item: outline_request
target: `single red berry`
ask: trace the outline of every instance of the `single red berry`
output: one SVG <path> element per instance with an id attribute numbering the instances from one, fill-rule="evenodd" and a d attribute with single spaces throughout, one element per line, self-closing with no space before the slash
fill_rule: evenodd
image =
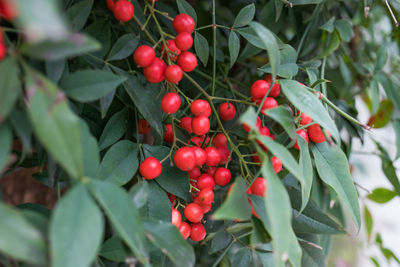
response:
<path id="1" fill-rule="evenodd" d="M 203 217 L 203 212 L 200 206 L 201 205 L 199 205 L 195 203 L 190 203 L 185 207 L 184 212 L 185 217 L 191 222 L 195 223 L 200 222 Z"/>
<path id="2" fill-rule="evenodd" d="M 176 226 L 179 229 L 182 222 L 182 218 L 180 212 L 174 208 L 172 208 L 172 224 Z"/>
<path id="3" fill-rule="evenodd" d="M 175 44 L 176 42 L 177 47 L 183 51 L 189 50 L 192 47 L 193 43 L 193 39 L 191 34 L 187 32 L 182 32 L 178 34 L 175 39 Z"/>
<path id="4" fill-rule="evenodd" d="M 217 149 L 213 147 L 208 147 L 204 149 L 207 154 L 207 158 L 206 165 L 209 166 L 215 166 L 219 164 L 220 160 L 220 155 Z"/>
<path id="5" fill-rule="evenodd" d="M 209 103 L 205 100 L 201 99 L 196 99 L 198 100 L 193 101 L 190 107 L 191 112 L 192 112 L 195 116 L 204 115 L 208 117 L 211 115 L 211 107 Z"/>
<path id="6" fill-rule="evenodd" d="M 193 241 L 197 242 L 203 240 L 205 240 L 204 239 L 206 235 L 206 231 L 204 227 L 201 223 L 196 223 L 191 225 L 191 232 L 190 237 Z"/>
<path id="7" fill-rule="evenodd" d="M 211 202 L 210 204 L 208 204 L 200 205 L 202 209 L 204 214 L 205 214 L 211 210 L 212 206 Z"/>
<path id="8" fill-rule="evenodd" d="M 197 66 L 197 60 L 196 56 L 192 53 L 188 51 L 184 51 L 178 58 L 177 63 L 182 69 L 182 70 L 186 72 L 190 72 L 194 70 Z"/>
<path id="9" fill-rule="evenodd" d="M 14 19 L 18 16 L 19 12 L 19 11 L 15 2 L 17 2 L 14 0 L 1 0 L 0 3 L 0 17 L 4 17 L 6 20 L 10 21 Z"/>
<path id="10" fill-rule="evenodd" d="M 161 102 L 161 108 L 164 113 L 168 114 L 172 114 L 178 111 L 179 108 L 181 104 L 181 100 L 179 95 L 176 93 L 168 93 L 164 95 Z"/>
<path id="11" fill-rule="evenodd" d="M 192 122 L 192 118 L 190 117 L 182 117 L 180 121 L 180 122 L 179 126 L 187 131 L 189 132 L 187 133 L 192 133 L 192 131 L 193 133 L 191 124 Z"/>
<path id="12" fill-rule="evenodd" d="M 136 49 L 134 53 L 133 58 L 135 62 L 139 67 L 143 67 L 144 68 L 150 66 L 155 58 L 156 55 L 154 50 L 152 47 L 145 45 L 141 45 Z"/>
<path id="13" fill-rule="evenodd" d="M 301 113 L 300 120 L 300 125 L 306 125 L 311 123 L 312 122 L 312 118 L 304 113 Z"/>
<path id="14" fill-rule="evenodd" d="M 165 73 L 166 65 L 164 61 L 162 59 L 158 58 L 154 58 L 154 59 L 150 66 L 147 67 L 143 69 L 143 73 L 147 81 L 151 83 L 159 83 L 163 81 L 165 77 Z"/>
<path id="15" fill-rule="evenodd" d="M 217 168 L 215 167 L 207 167 L 209 168 L 205 168 L 207 169 L 205 170 L 207 174 L 213 177 L 215 173 Z"/>
<path id="16" fill-rule="evenodd" d="M 275 173 L 279 173 L 282 169 L 282 163 L 280 159 L 275 156 L 274 155 L 271 159 L 272 165 L 275 172 Z"/>
<path id="17" fill-rule="evenodd" d="M 207 145 L 209 143 L 210 137 L 203 135 L 204 136 L 196 136 L 191 138 L 189 142 L 189 144 L 192 143 L 196 145 L 196 146 L 200 146 L 203 147 Z"/>
<path id="18" fill-rule="evenodd" d="M 309 141 L 309 137 L 307 133 L 308 132 L 302 129 L 301 129 L 297 131 L 296 130 L 297 135 L 298 135 L 304 139 L 307 143 L 308 145 Z M 298 144 L 297 139 L 294 145 L 295 150 L 296 149 L 300 149 L 300 148 Z"/>
<path id="19" fill-rule="evenodd" d="M 234 105 L 230 103 L 225 102 L 220 105 L 219 108 L 218 112 L 221 119 L 227 121 L 232 120 L 235 116 L 236 111 Z"/>
<path id="20" fill-rule="evenodd" d="M 209 132 L 210 126 L 210 121 L 208 117 L 204 115 L 199 115 L 201 116 L 197 116 L 192 119 L 192 124 L 191 122 L 193 133 L 195 133 L 197 135 L 203 135 Z"/>
<path id="21" fill-rule="evenodd" d="M 172 143 L 173 141 L 174 136 L 172 126 L 171 124 L 167 124 L 165 125 L 164 140 L 165 142 Z"/>
<path id="22" fill-rule="evenodd" d="M 180 226 L 179 229 L 180 232 L 184 239 L 186 239 L 190 236 L 191 232 L 191 226 L 186 222 L 182 221 Z"/>
<path id="23" fill-rule="evenodd" d="M 115 5 L 115 0 L 106 0 L 106 2 L 107 6 L 110 11 L 114 11 Z"/>
<path id="24" fill-rule="evenodd" d="M 201 174 L 197 181 L 197 188 L 200 189 L 209 188 L 214 189 L 215 185 L 215 183 L 213 177 L 208 174 Z"/>
<path id="25" fill-rule="evenodd" d="M 278 105 L 277 101 L 273 98 L 271 97 L 267 97 L 264 102 L 262 108 L 262 113 L 265 115 L 267 115 L 267 110 L 269 109 L 276 108 Z"/>
<path id="26" fill-rule="evenodd" d="M 164 58 L 167 59 L 167 55 L 169 55 L 169 56 L 172 61 L 176 61 L 176 60 L 181 53 L 181 51 L 176 45 L 175 40 L 174 40 L 171 39 L 166 41 L 167 45 L 167 47 L 169 51 L 165 51 L 164 44 L 162 44 L 161 48 L 161 52 Z"/>
<path id="27" fill-rule="evenodd" d="M 254 151 L 252 157 L 253 162 L 257 163 L 261 163 L 260 157 L 256 151 Z"/>
<path id="28" fill-rule="evenodd" d="M 260 130 L 260 134 L 264 136 L 269 137 L 270 135 L 270 130 L 266 127 L 262 127 L 258 130 Z M 261 146 L 263 150 L 267 150 L 267 147 L 258 139 L 256 139 L 256 142 Z"/>
<path id="29" fill-rule="evenodd" d="M 165 78 L 168 82 L 172 83 L 177 84 L 181 81 L 183 76 L 183 72 L 181 68 L 177 65 L 171 65 L 167 67 L 165 71 Z"/>
<path id="30" fill-rule="evenodd" d="M 226 134 L 220 133 L 219 133 L 215 136 L 214 137 L 212 141 L 213 146 L 218 147 L 227 147 L 227 139 L 225 135 Z"/>
<path id="31" fill-rule="evenodd" d="M 200 204 L 200 205 L 209 204 L 213 203 L 214 201 L 214 193 L 212 189 L 208 188 L 201 189 L 198 196 L 198 200 Z"/>
<path id="32" fill-rule="evenodd" d="M 204 165 L 206 161 L 207 157 L 207 155 L 205 151 L 201 148 L 197 146 L 193 146 L 195 147 L 192 147 L 193 153 L 195 154 L 196 160 L 196 165 L 200 167 Z"/>
<path id="33" fill-rule="evenodd" d="M 176 196 L 169 193 L 167 193 L 169 199 L 171 203 L 171 205 L 173 205 L 176 199 Z"/>
<path id="34" fill-rule="evenodd" d="M 280 84 L 276 82 L 272 87 L 269 95 L 271 97 L 277 97 L 280 93 Z M 272 77 L 271 75 L 267 75 L 264 80 L 268 82 L 269 86 L 272 82 Z M 278 81 L 278 78 L 277 79 Z"/>
<path id="35" fill-rule="evenodd" d="M 174 19 L 172 24 L 174 29 L 177 33 L 185 32 L 192 33 L 195 27 L 195 22 L 192 17 L 187 14 L 178 14 Z"/>
<path id="36" fill-rule="evenodd" d="M 131 20 L 134 15 L 134 7 L 132 3 L 127 0 L 120 0 L 115 3 L 113 12 L 116 19 L 123 22 L 127 22 L 127 21 Z"/>
<path id="37" fill-rule="evenodd" d="M 150 130 L 149 122 L 148 124 L 147 120 L 143 119 L 139 119 L 138 122 L 138 130 L 140 134 L 145 134 L 149 133 L 151 129 Z"/>
<path id="38" fill-rule="evenodd" d="M 254 100 L 259 100 L 264 98 L 265 94 L 267 94 L 270 84 L 267 82 L 263 80 L 256 80 L 252 85 L 250 89 L 251 96 L 252 96 Z"/>
<path id="39" fill-rule="evenodd" d="M 214 179 L 216 184 L 220 186 L 225 186 L 230 182 L 231 178 L 231 173 L 229 169 L 222 167 L 219 168 L 218 167 L 214 175 Z"/>
<path id="40" fill-rule="evenodd" d="M 252 194 L 264 197 L 266 192 L 267 184 L 266 180 L 264 178 L 260 177 L 257 177 L 253 182 L 250 188 Z"/>
<path id="41" fill-rule="evenodd" d="M 201 172 L 199 168 L 198 167 L 194 167 L 194 168 L 188 171 L 189 177 L 189 179 L 196 180 L 198 180 L 201 175 Z"/>
<path id="42" fill-rule="evenodd" d="M 216 150 L 217 148 L 219 155 L 220 153 L 220 163 L 218 163 L 222 165 L 227 163 L 230 159 L 231 154 L 229 149 L 226 147 L 218 146 L 220 147 L 216 147 Z"/>
<path id="43" fill-rule="evenodd" d="M 157 177 L 161 174 L 162 170 L 162 166 L 159 160 L 153 157 L 148 157 L 140 164 L 139 169 L 139 171 L 143 178 L 148 179 L 153 179 Z"/>
<path id="44" fill-rule="evenodd" d="M 7 51 L 7 49 L 4 43 L 2 42 L 0 42 L 0 60 L 4 59 L 6 55 Z"/>
<path id="45" fill-rule="evenodd" d="M 261 124 L 262 124 L 261 120 L 258 116 L 256 122 L 256 126 L 259 130 L 261 128 Z M 250 130 L 250 126 L 245 123 L 244 122 L 243 127 L 246 132 L 249 132 Z"/>
<path id="46" fill-rule="evenodd" d="M 175 152 L 174 158 L 174 162 L 177 167 L 181 170 L 184 171 L 188 171 L 194 168 L 196 164 L 196 158 L 191 147 L 183 147 L 181 148 Z"/>
<path id="47" fill-rule="evenodd" d="M 315 143 L 321 143 L 325 141 L 326 140 L 325 135 L 324 135 L 322 130 L 319 124 L 313 124 L 307 128 L 308 135 L 311 141 L 312 141 Z"/>

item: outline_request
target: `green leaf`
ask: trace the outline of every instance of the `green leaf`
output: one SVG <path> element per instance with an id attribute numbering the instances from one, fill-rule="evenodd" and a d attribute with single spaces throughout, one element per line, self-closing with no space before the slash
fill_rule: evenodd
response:
<path id="1" fill-rule="evenodd" d="M 307 203 L 309 199 L 312 186 L 313 178 L 313 168 L 309 150 L 308 145 L 308 144 L 303 138 L 299 137 L 297 141 L 300 147 L 299 167 L 302 170 L 304 182 L 301 184 L 302 188 L 302 202 L 301 200 L 302 205 L 300 210 L 300 214 L 306 206 Z"/>
<path id="2" fill-rule="evenodd" d="M 2 254 L 8 255 L 16 259 L 35 265 L 39 265 L 46 266 L 47 257 L 46 252 L 47 249 L 45 241 L 41 233 L 26 220 L 19 211 L 4 204 L 5 203 L 0 202 L 0 245 L 0 250 Z"/>
<path id="3" fill-rule="evenodd" d="M 293 118 L 289 110 L 284 107 L 280 104 L 278 107 L 271 109 L 268 110 L 268 117 L 272 118 L 274 120 L 281 125 L 291 138 L 294 139 L 296 138 L 296 128 L 294 124 Z"/>
<path id="4" fill-rule="evenodd" d="M 138 212 L 127 192 L 114 184 L 107 181 L 91 180 L 90 186 L 92 193 L 103 208 L 113 227 L 122 239 L 128 246 L 138 259 L 141 262 L 145 262 L 148 254 L 146 247 L 146 238 L 144 232 L 144 227 Z"/>
<path id="5" fill-rule="evenodd" d="M 84 175 L 88 177 L 96 177 L 100 163 L 100 159 L 99 150 L 96 138 L 91 135 L 88 125 L 80 118 L 80 127 L 81 143 L 83 155 Z"/>
<path id="6" fill-rule="evenodd" d="M 326 261 L 324 253 L 322 248 L 318 248 L 314 246 L 307 242 L 310 242 L 317 245 L 318 245 L 318 237 L 315 235 L 309 235 L 307 239 L 309 240 L 302 241 L 301 239 L 300 243 L 302 250 L 302 262 L 301 266 L 314 267 L 325 267 L 326 265 Z"/>
<path id="7" fill-rule="evenodd" d="M 139 180 L 129 191 L 129 193 L 135 206 L 138 208 L 141 208 L 147 203 L 149 195 L 149 186 L 147 182 Z"/>
<path id="8" fill-rule="evenodd" d="M 235 19 L 232 27 L 235 28 L 239 27 L 246 26 L 253 20 L 255 13 L 255 5 L 253 4 L 249 4 L 241 9 Z"/>
<path id="9" fill-rule="evenodd" d="M 193 18 L 195 22 L 196 25 L 197 23 L 197 15 L 194 9 L 193 8 L 187 1 L 183 0 L 176 0 L 177 5 L 178 7 L 179 13 L 183 13 L 187 14 Z"/>
<path id="10" fill-rule="evenodd" d="M 100 251 L 99 255 L 107 259 L 112 261 L 123 262 L 129 255 L 129 254 L 126 250 L 121 240 L 118 236 L 114 236 L 105 241 Z"/>
<path id="11" fill-rule="evenodd" d="M 232 240 L 232 236 L 223 229 L 217 232 L 211 242 L 211 246 L 209 252 L 211 254 L 212 254 L 221 250 L 227 247 L 231 241 Z"/>
<path id="12" fill-rule="evenodd" d="M 335 18 L 334 16 L 332 17 L 325 23 L 321 26 L 320 25 L 320 29 L 324 30 L 330 33 L 332 33 L 334 30 L 334 26 Z"/>
<path id="13" fill-rule="evenodd" d="M 96 100 L 106 95 L 112 91 L 127 79 L 124 77 L 113 74 L 111 71 L 95 70 L 83 70 L 71 74 L 65 77 L 61 81 L 61 86 L 65 91 L 67 95 L 75 100 L 82 102 L 88 102 Z"/>
<path id="14" fill-rule="evenodd" d="M 396 192 L 390 190 L 385 188 L 376 188 L 371 193 L 367 195 L 368 199 L 369 199 L 377 203 L 383 204 L 388 202 L 393 199 L 396 195 Z"/>
<path id="15" fill-rule="evenodd" d="M 51 254 L 52 266 L 57 267 L 90 266 L 95 257 L 101 243 L 104 229 L 104 221 L 100 210 L 90 196 L 83 185 L 78 185 L 71 190 L 58 202 L 51 219 L 50 228 L 50 234 Z"/>
<path id="16" fill-rule="evenodd" d="M 140 36 L 137 36 L 132 33 L 128 33 L 128 34 L 123 35 L 116 41 L 111 50 L 108 56 L 108 60 L 110 61 L 115 60 L 120 60 L 125 58 L 131 55 L 138 45 Z"/>
<path id="17" fill-rule="evenodd" d="M 0 127 L 0 148 L 1 146 L 0 153 L 0 173 L 1 175 L 3 169 L 6 165 L 7 164 L 9 159 L 12 146 L 12 132 L 8 124 L 1 124 Z"/>
<path id="18" fill-rule="evenodd" d="M 245 220 L 251 218 L 251 208 L 247 199 L 246 191 L 247 189 L 245 181 L 241 177 L 237 177 L 227 197 L 221 206 L 214 212 L 213 217 L 216 220 L 231 220 L 238 219 Z"/>
<path id="19" fill-rule="evenodd" d="M 162 167 L 163 167 L 162 172 L 155 180 L 164 190 L 185 200 L 189 202 L 192 198 L 189 192 L 189 180 L 188 173 L 180 170 L 174 166 L 171 166 L 170 160 L 168 159 L 163 162 Z M 145 157 L 153 156 L 159 160 L 161 160 L 167 156 L 170 150 L 170 148 L 162 146 L 157 146 L 143 145 Z"/>
<path id="20" fill-rule="evenodd" d="M 125 122 L 127 111 L 126 109 L 123 109 L 112 116 L 107 123 L 100 137 L 99 144 L 99 149 L 102 150 L 107 147 L 113 144 L 117 141 L 122 137 L 126 130 L 126 124 Z"/>
<path id="21" fill-rule="evenodd" d="M 101 179 L 109 181 L 121 186 L 125 184 L 132 179 L 133 176 L 137 171 L 139 164 L 137 156 L 139 151 L 137 144 L 134 143 L 128 140 L 121 140 L 113 145 L 107 152 L 104 156 L 99 170 L 98 177 Z"/>
<path id="22" fill-rule="evenodd" d="M 252 265 L 252 251 L 247 247 L 242 247 L 231 257 L 232 266 L 251 267 Z"/>
<path id="23" fill-rule="evenodd" d="M 300 5 L 318 4 L 322 2 L 322 0 L 297 0 L 292 2 L 293 6 Z"/>
<path id="24" fill-rule="evenodd" d="M 146 230 L 146 234 L 152 243 L 171 259 L 171 261 L 175 263 L 176 266 L 194 266 L 195 262 L 195 256 L 193 248 L 182 236 L 179 231 L 177 227 L 168 222 L 151 220 L 152 221 L 146 221 L 144 224 Z"/>
<path id="25" fill-rule="evenodd" d="M 21 86 L 19 76 L 19 69 L 17 63 L 13 57 L 9 57 L 4 59 L 4 60 L 0 62 L 0 125 L 4 121 L 12 110 L 17 99 L 20 94 L 21 90 Z"/>
<path id="26" fill-rule="evenodd" d="M 230 67 L 232 67 L 236 61 L 238 57 L 240 49 L 240 42 L 239 38 L 235 32 L 233 31 L 231 31 L 229 35 L 229 42 L 228 40 L 229 47 L 230 63 Z"/>
<path id="27" fill-rule="evenodd" d="M 393 122 L 393 127 L 395 132 L 396 140 L 396 148 L 397 150 L 395 159 L 398 159 L 400 156 L 400 119 L 394 119 Z"/>
<path id="28" fill-rule="evenodd" d="M 365 204 L 364 209 L 364 218 L 365 226 L 368 238 L 368 240 L 371 240 L 372 231 L 373 227 L 373 219 L 371 214 L 367 206 Z"/>
<path id="29" fill-rule="evenodd" d="M 62 91 L 58 90 L 56 86 L 38 73 L 30 69 L 26 69 L 26 73 L 25 80 L 28 91 L 27 108 L 29 118 L 36 136 L 50 154 L 67 172 L 71 177 L 80 178 L 83 176 L 83 154 L 80 140 L 81 138 L 78 118 L 70 109 L 67 101 Z"/>
<path id="30" fill-rule="evenodd" d="M 147 85 L 145 88 L 136 76 L 130 76 L 126 82 L 124 83 L 126 91 L 134 103 L 136 107 L 146 120 L 147 120 L 153 130 L 154 129 L 159 135 L 162 139 L 164 135 L 163 133 L 162 116 L 162 112 L 160 108 L 160 101 L 161 103 L 159 87 Z"/>
<path id="31" fill-rule="evenodd" d="M 340 36 L 343 41 L 348 42 L 351 40 L 353 33 L 352 25 L 351 24 L 348 20 L 344 19 L 340 19 L 335 21 L 335 27 L 339 33 Z"/>
<path id="32" fill-rule="evenodd" d="M 339 45 L 340 45 L 341 41 L 337 32 L 333 32 L 330 36 L 331 36 L 328 46 L 325 48 L 323 52 L 320 56 L 320 58 L 322 58 L 331 54 L 337 49 L 338 49 Z"/>
<path id="33" fill-rule="evenodd" d="M 145 207 L 142 209 L 145 211 L 146 217 L 164 221 L 171 222 L 172 218 L 172 211 L 171 213 L 172 208 L 167 193 L 160 187 L 156 181 L 150 181 L 147 181 L 149 190 L 148 191 L 149 196 L 151 196 L 147 201 Z"/>
<path id="34" fill-rule="evenodd" d="M 274 252 L 275 266 L 284 266 L 284 258 L 287 257 L 294 267 L 300 267 L 301 255 L 301 250 L 292 228 L 291 219 L 292 221 L 290 199 L 288 193 L 279 178 L 274 171 L 272 166 L 269 160 L 266 160 L 261 167 L 261 173 L 266 180 L 268 185 L 266 195 L 264 198 L 268 218 L 270 225 L 270 229 L 267 229 L 272 238 L 272 243 L 275 251 Z"/>
<path id="35" fill-rule="evenodd" d="M 358 228 L 360 227 L 360 211 L 357 192 L 355 188 L 346 156 L 340 148 L 336 146 L 330 147 L 330 145 L 325 142 L 311 146 L 317 170 L 320 177 L 324 182 L 334 189 L 340 199 L 350 212 L 352 217 Z"/>
<path id="36" fill-rule="evenodd" d="M 86 0 L 79 2 L 70 7 L 66 12 L 66 16 L 70 23 L 73 31 L 79 31 L 82 29 L 86 22 L 90 14 L 90 12 L 93 6 L 93 0 Z"/>
<path id="37" fill-rule="evenodd" d="M 202 35 L 196 31 L 195 33 L 194 40 L 194 47 L 197 55 L 204 66 L 206 66 L 208 61 L 209 55 L 209 45 L 207 39 Z"/>
<path id="38" fill-rule="evenodd" d="M 281 87 L 282 91 L 291 103 L 298 109 L 305 113 L 324 128 L 330 132 L 336 141 L 336 142 L 340 144 L 340 136 L 335 124 L 329 115 L 328 111 L 326 110 L 317 96 L 310 92 L 303 86 L 296 81 L 288 80 L 280 80 Z"/>
<path id="39" fill-rule="evenodd" d="M 370 85 L 369 92 L 370 90 L 370 97 L 372 101 L 372 103 L 371 114 L 375 114 L 378 112 L 380 100 L 379 102 L 379 82 L 375 79 L 373 79 Z"/>
<path id="40" fill-rule="evenodd" d="M 95 51 L 101 48 L 101 44 L 94 39 L 84 34 L 78 33 L 70 34 L 64 39 L 60 40 L 49 40 L 43 41 L 39 43 L 31 43 L 33 44 L 26 43 L 21 46 L 20 51 L 22 53 L 33 58 L 43 60 L 58 60 L 79 55 L 90 52 Z"/>
<path id="41" fill-rule="evenodd" d="M 386 151 L 381 145 L 377 144 L 378 148 L 381 153 L 382 169 L 385 175 L 389 181 L 393 186 L 394 190 L 399 197 L 400 195 L 400 182 L 396 172 L 396 170 Z"/>
<path id="42" fill-rule="evenodd" d="M 375 67 L 376 70 L 380 70 L 385 66 L 388 59 L 387 46 L 385 45 L 381 45 L 378 49 L 376 58 Z"/>
<path id="43" fill-rule="evenodd" d="M 390 121 L 394 110 L 394 106 L 393 102 L 389 99 L 385 99 L 380 102 L 377 113 L 371 116 L 367 122 L 368 126 L 370 126 L 374 128 L 382 128 L 386 126 Z"/>
<path id="44" fill-rule="evenodd" d="M 297 61 L 297 53 L 295 49 L 291 46 L 286 44 L 280 49 L 280 64 L 277 75 L 283 78 L 289 78 L 289 79 L 293 77 L 297 74 L 298 70 L 298 67 L 296 63 Z M 272 73 L 271 66 L 270 64 L 266 64 L 259 69 L 262 71 L 268 73 Z"/>
<path id="45" fill-rule="evenodd" d="M 268 51 L 268 55 L 271 66 L 271 72 L 274 79 L 279 70 L 280 60 L 279 46 L 275 37 L 270 30 L 269 30 L 261 24 L 257 22 L 251 22 L 250 25 L 257 35 L 261 40 L 264 46 L 263 48 L 267 50 Z"/>

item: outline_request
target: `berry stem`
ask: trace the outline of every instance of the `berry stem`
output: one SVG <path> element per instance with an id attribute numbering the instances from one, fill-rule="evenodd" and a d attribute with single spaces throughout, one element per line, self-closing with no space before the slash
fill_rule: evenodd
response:
<path id="1" fill-rule="evenodd" d="M 213 97 L 215 93 L 216 77 L 216 37 L 216 24 L 215 5 L 215 0 L 212 0 L 212 20 L 213 38 L 213 67 L 212 84 L 212 88 L 211 92 Z"/>

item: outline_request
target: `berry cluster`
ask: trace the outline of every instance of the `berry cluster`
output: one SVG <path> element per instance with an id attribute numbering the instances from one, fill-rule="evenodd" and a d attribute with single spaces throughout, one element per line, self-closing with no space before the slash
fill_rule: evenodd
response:
<path id="1" fill-rule="evenodd" d="M 192 17 L 186 14 L 178 14 L 173 20 L 172 26 L 177 33 L 175 39 L 163 40 L 163 43 L 161 47 L 161 58 L 156 57 L 155 49 L 147 45 L 140 45 L 135 51 L 133 57 L 135 62 L 138 66 L 143 68 L 143 73 L 147 81 L 151 83 L 159 83 L 165 80 L 173 84 L 176 84 L 180 82 L 183 76 L 183 72 L 192 72 L 197 66 L 197 59 L 195 55 L 188 51 L 193 45 L 192 33 L 195 27 L 195 23 Z M 169 65 L 166 64 L 165 59 Z"/>
<path id="2" fill-rule="evenodd" d="M 132 19 L 134 15 L 134 7 L 132 3 L 128 0 L 108 0 L 106 1 L 108 9 L 113 12 L 115 18 L 120 21 L 122 22 L 126 22 Z"/>

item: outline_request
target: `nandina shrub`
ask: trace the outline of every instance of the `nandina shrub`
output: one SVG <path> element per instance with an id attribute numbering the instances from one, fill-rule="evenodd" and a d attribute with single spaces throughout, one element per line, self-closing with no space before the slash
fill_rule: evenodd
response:
<path id="1" fill-rule="evenodd" d="M 379 40 L 384 40 L 388 46 L 398 46 L 395 36 L 382 32 L 378 41 L 365 35 L 375 35 L 373 23 L 384 17 L 390 19 L 391 7 L 377 4 L 372 11 L 367 1 L 258 1 L 245 6 L 242 1 L 202 1 L 70 0 L 58 1 L 36 0 L 0 0 L 1 29 L 0 54 L 0 172 L 10 173 L 21 167 L 36 167 L 35 179 L 57 192 L 58 200 L 52 210 L 33 202 L 12 207 L 0 201 L 0 264 L 8 266 L 30 265 L 41 266 L 114 266 L 122 264 L 135 266 L 324 266 L 333 235 L 346 234 L 349 223 L 359 230 L 361 223 L 358 188 L 354 184 L 348 161 L 354 138 L 363 140 L 364 130 L 394 122 L 396 131 L 400 132 L 399 121 L 391 116 L 399 106 L 398 74 L 388 75 L 397 62 Z M 386 175 L 396 190 L 378 188 L 367 197 L 383 204 L 400 192 L 400 185 L 390 157 L 377 142 Z M 371 117 L 367 126 L 357 120 L 354 98 L 358 94 L 370 107 Z M 388 260 L 397 259 L 377 235 L 377 244 Z M 370 211 L 364 206 L 367 235 L 371 238 L 372 222 Z"/>

